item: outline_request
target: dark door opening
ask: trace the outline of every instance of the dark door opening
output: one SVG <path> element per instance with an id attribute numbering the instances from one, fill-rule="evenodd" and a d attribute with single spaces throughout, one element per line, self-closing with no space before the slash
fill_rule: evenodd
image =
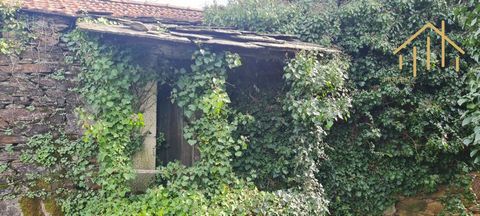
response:
<path id="1" fill-rule="evenodd" d="M 157 165 L 164 165 L 174 161 L 180 161 L 183 165 L 190 166 L 192 165 L 194 161 L 199 159 L 199 152 L 192 146 L 187 143 L 183 136 L 184 118 L 182 109 L 175 104 L 172 103 L 170 97 L 172 88 L 167 85 L 159 85 L 157 97 L 157 137 L 163 137 L 163 142 L 159 143 L 157 141 Z"/>

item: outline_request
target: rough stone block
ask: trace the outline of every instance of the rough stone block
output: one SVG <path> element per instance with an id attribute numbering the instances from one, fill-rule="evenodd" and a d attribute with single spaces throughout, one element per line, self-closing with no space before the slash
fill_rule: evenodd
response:
<path id="1" fill-rule="evenodd" d="M 39 38 L 38 39 L 40 43 L 41 46 L 44 46 L 53 47 L 59 43 L 59 35 L 55 34 L 51 34 L 49 35 L 43 35 Z"/>
<path id="2" fill-rule="evenodd" d="M 48 65 L 44 64 L 17 64 L 19 65 L 11 66 L 12 65 L 6 66 L 0 66 L 0 73 L 47 73 L 52 72 L 52 67 Z"/>
<path id="3" fill-rule="evenodd" d="M 58 85 L 59 81 L 53 79 L 48 77 L 38 77 L 40 78 L 35 78 L 30 81 L 32 81 L 42 86 L 47 87 L 53 87 L 57 85 Z"/>
<path id="4" fill-rule="evenodd" d="M 9 74 L 1 73 L 0 74 L 0 82 L 7 81 L 11 76 Z"/>
<path id="5" fill-rule="evenodd" d="M 49 126 L 42 123 L 37 123 L 39 124 L 33 124 L 29 125 L 29 129 L 25 131 L 25 134 L 32 135 L 47 133 L 50 129 L 51 128 L 47 127 Z M 57 127 L 61 125 L 55 125 Z"/>
<path id="6" fill-rule="evenodd" d="M 7 83 L 3 82 L 5 83 L 0 83 L 0 92 L 7 95 L 11 95 L 15 92 L 16 92 L 18 88 L 11 85 L 14 83 Z"/>
<path id="7" fill-rule="evenodd" d="M 62 88 L 60 84 L 56 89 L 49 89 L 45 92 L 47 97 L 54 98 L 65 98 L 67 93 L 65 90 L 64 92 L 65 88 Z"/>
<path id="8" fill-rule="evenodd" d="M 6 162 L 13 161 L 18 161 L 20 158 L 21 152 L 17 151 L 11 152 L 2 151 L 1 153 L 0 151 L 0 161 Z"/>
<path id="9" fill-rule="evenodd" d="M 58 107 L 62 108 L 65 107 L 66 103 L 66 99 L 64 98 L 58 98 L 56 101 L 57 108 Z"/>
<path id="10" fill-rule="evenodd" d="M 4 109 L 0 110 L 0 120 L 3 120 L 10 123 L 15 123 L 19 121 L 37 121 L 45 118 L 48 114 L 49 113 L 38 111 L 29 111 L 25 109 Z"/>
<path id="11" fill-rule="evenodd" d="M 11 96 L 11 94 L 5 93 L 1 91 L 0 92 L 0 103 L 5 102 L 3 103 L 9 104 L 14 102 L 14 97 Z M 3 85 L 0 85 L 0 89 L 1 87 Z"/>
<path id="12" fill-rule="evenodd" d="M 5 55 L 0 55 L 0 65 L 3 66 L 9 65 L 12 64 L 12 59 L 11 59 L 12 57 Z"/>
<path id="13" fill-rule="evenodd" d="M 4 120 L 0 118 L 0 130 L 4 130 L 8 128 L 9 126 L 8 122 L 7 122 Z"/>
<path id="14" fill-rule="evenodd" d="M 5 109 L 18 109 L 25 108 L 25 105 L 19 104 L 10 104 L 6 106 L 5 105 Z"/>
<path id="15" fill-rule="evenodd" d="M 46 96 L 42 96 L 40 97 L 32 97 L 33 101 L 32 99 L 31 105 L 35 107 L 54 107 L 56 104 L 56 99 L 51 97 Z"/>
<path id="16" fill-rule="evenodd" d="M 65 129 L 66 133 L 76 135 L 81 135 L 82 133 L 82 129 L 78 124 L 78 120 L 75 114 L 71 113 L 67 113 L 66 116 L 66 124 Z"/>
<path id="17" fill-rule="evenodd" d="M 23 96 L 19 96 L 21 97 L 12 97 L 13 99 L 13 103 L 15 104 L 26 105 L 30 105 L 31 103 L 31 102 L 30 98 Z M 0 100 L 1 102 L 1 98 L 0 96 Z"/>
<path id="18" fill-rule="evenodd" d="M 0 136 L 0 144 L 4 145 L 7 144 L 16 144 L 25 143 L 25 137 L 21 136 Z"/>
<path id="19" fill-rule="evenodd" d="M 35 61 L 38 57 L 39 56 L 37 51 L 36 51 L 32 48 L 24 50 L 20 56 L 21 61 L 20 59 L 19 63 L 24 64 L 31 64 L 35 62 Z"/>

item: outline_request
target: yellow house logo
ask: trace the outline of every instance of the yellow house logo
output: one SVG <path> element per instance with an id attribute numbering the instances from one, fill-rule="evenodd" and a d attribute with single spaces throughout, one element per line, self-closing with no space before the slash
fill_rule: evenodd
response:
<path id="1" fill-rule="evenodd" d="M 465 51 L 461 48 L 453 41 L 445 35 L 445 21 L 442 20 L 441 25 L 441 31 L 439 29 L 429 22 L 426 24 L 401 45 L 394 50 L 393 54 L 397 54 L 415 39 L 422 33 L 429 29 L 433 30 L 437 34 L 441 37 L 441 67 L 444 68 L 445 66 L 445 50 L 446 42 L 452 46 L 461 54 L 465 54 Z M 427 36 L 426 43 L 426 64 L 427 70 L 431 70 L 431 52 L 430 47 L 431 45 L 430 36 Z M 416 77 L 417 75 L 417 48 L 415 45 L 413 48 L 413 76 Z M 455 69 L 458 73 L 460 62 L 460 58 L 458 55 L 455 60 Z M 399 58 L 399 68 L 402 69 L 403 65 L 403 57 L 400 53 Z"/>

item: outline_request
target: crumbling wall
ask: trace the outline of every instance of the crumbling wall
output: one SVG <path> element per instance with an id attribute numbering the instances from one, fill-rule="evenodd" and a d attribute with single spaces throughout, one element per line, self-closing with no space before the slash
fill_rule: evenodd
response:
<path id="1" fill-rule="evenodd" d="M 68 52 L 67 45 L 61 41 L 62 35 L 70 30 L 74 24 L 74 20 L 70 18 L 55 16 L 35 14 L 28 14 L 27 22 L 34 39 L 26 45 L 25 49 L 19 56 L 10 56 L 0 55 L 0 164 L 7 164 L 16 171 L 22 173 L 29 173 L 29 168 L 20 162 L 21 151 L 29 137 L 50 131 L 51 128 L 61 128 L 70 134 L 78 134 L 79 132 L 74 113 L 74 108 L 79 104 L 79 98 L 71 89 L 75 87 L 74 79 L 79 67 L 75 65 L 66 65 L 64 59 Z M 16 202 L 0 202 L 0 215 L 20 215 L 19 209 Z M 0 184 L 4 184 L 0 189 L 0 193 L 8 193 L 5 184 L 5 175 L 12 174 L 7 172 L 0 179 Z M 13 153 L 7 152 L 5 148 L 8 144 L 13 146 Z"/>

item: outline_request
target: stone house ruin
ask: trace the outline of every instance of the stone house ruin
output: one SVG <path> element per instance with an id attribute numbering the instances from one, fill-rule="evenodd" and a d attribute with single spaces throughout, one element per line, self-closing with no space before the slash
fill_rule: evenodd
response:
<path id="1" fill-rule="evenodd" d="M 76 121 L 75 107 L 82 102 L 78 95 L 71 91 L 75 86 L 74 79 L 79 70 L 78 65 L 67 65 L 64 59 L 68 51 L 66 44 L 61 39 L 62 35 L 76 28 L 95 34 L 101 34 L 119 46 L 132 47 L 143 52 L 143 61 L 138 63 L 154 66 L 164 59 L 181 64 L 191 61 L 192 54 L 199 46 L 215 51 L 228 51 L 239 53 L 242 58 L 243 66 L 229 77 L 233 98 L 240 88 L 275 88 L 275 83 L 282 83 L 282 70 L 286 58 L 301 50 L 311 50 L 326 54 L 337 53 L 337 50 L 328 49 L 312 44 L 304 43 L 289 35 L 267 35 L 230 29 L 202 26 L 202 11 L 186 8 L 180 8 L 163 5 L 157 5 L 140 1 L 114 0 L 24 0 L 20 6 L 20 12 L 27 16 L 35 38 L 17 58 L 0 55 L 0 148 L 0 163 L 7 163 L 19 172 L 28 172 L 28 168 L 20 162 L 19 157 L 25 142 L 32 135 L 46 132 L 52 127 L 62 127 L 67 133 L 79 134 L 81 130 Z M 145 88 L 149 90 L 144 105 L 145 125 L 144 129 L 147 134 L 142 148 L 132 159 L 139 175 L 136 187 L 141 190 L 144 181 L 150 181 L 157 166 L 177 159 L 186 165 L 190 165 L 200 156 L 191 145 L 187 144 L 182 135 L 183 115 L 182 110 L 170 102 L 168 87 L 151 83 Z M 19 215 L 19 210 L 17 204 L 2 202 L 0 206 L 0 215 Z M 77 20 L 86 16 L 97 18 L 103 17 L 116 24 L 95 23 Z M 166 147 L 157 150 L 157 136 L 160 132 L 165 134 Z M 13 145 L 14 154 L 8 153 L 2 149 L 7 145 Z"/>

